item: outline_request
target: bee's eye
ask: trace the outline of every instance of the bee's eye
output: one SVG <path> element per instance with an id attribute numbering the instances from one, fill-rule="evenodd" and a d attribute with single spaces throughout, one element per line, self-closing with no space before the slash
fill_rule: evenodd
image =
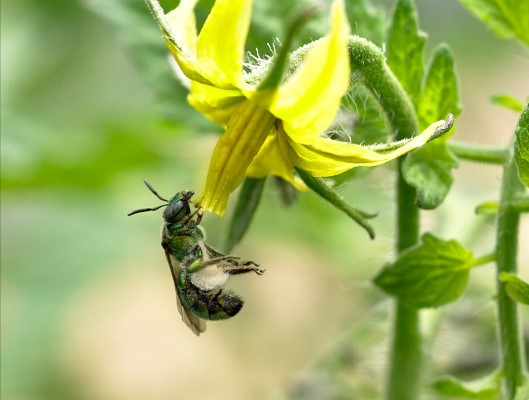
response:
<path id="1" fill-rule="evenodd" d="M 174 202 L 170 202 L 164 211 L 163 216 L 164 220 L 171 223 L 179 222 L 189 215 L 191 211 L 188 203 L 181 200 L 179 200 Z"/>

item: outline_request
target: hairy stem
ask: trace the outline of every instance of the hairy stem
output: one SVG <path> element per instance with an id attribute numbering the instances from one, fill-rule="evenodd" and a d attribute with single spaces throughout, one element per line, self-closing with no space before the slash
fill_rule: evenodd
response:
<path id="1" fill-rule="evenodd" d="M 511 203 L 521 194 L 525 191 L 519 179 L 512 151 L 504 165 L 504 169 L 501 193 L 500 206 L 498 218 L 496 250 L 497 256 L 497 286 L 498 330 L 500 345 L 500 351 L 504 374 L 503 383 L 504 383 L 505 399 L 510 400 L 514 399 L 517 387 L 522 385 L 525 381 L 523 351 L 517 306 L 516 302 L 511 299 L 506 292 L 505 285 L 499 278 L 502 272 L 517 273 L 517 254 L 520 213 Z"/>
<path id="2" fill-rule="evenodd" d="M 369 42 L 357 37 L 352 37 L 349 43 L 351 66 L 354 78 L 366 86 L 376 96 L 385 112 L 397 140 L 405 139 L 419 132 L 417 118 L 411 101 L 398 81 L 386 65 L 384 56 L 378 48 Z M 422 351 L 422 341 L 419 324 L 419 310 L 411 308 L 396 299 L 393 332 L 391 344 L 388 377 L 385 396 L 386 400 L 413 400 L 418 398 L 422 367 L 423 356 Z M 398 254 L 419 242 L 420 220 L 419 210 L 415 205 L 415 190 L 405 182 L 401 172 L 402 158 L 398 161 L 397 184 L 397 237 L 396 250 Z"/>

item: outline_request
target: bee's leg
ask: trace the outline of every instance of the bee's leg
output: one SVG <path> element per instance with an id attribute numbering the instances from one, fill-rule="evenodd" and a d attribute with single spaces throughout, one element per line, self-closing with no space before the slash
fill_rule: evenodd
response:
<path id="1" fill-rule="evenodd" d="M 259 265 L 252 261 L 241 261 L 237 260 L 233 260 L 222 262 L 219 266 L 223 271 L 231 275 L 240 274 L 250 272 L 254 272 L 259 275 L 261 275 L 266 271 L 258 266 Z"/>
<path id="2" fill-rule="evenodd" d="M 250 272 L 254 272 L 261 276 L 265 271 L 265 270 L 259 267 L 259 265 L 252 261 L 240 261 L 240 257 L 230 256 L 214 257 L 206 261 L 201 261 L 200 259 L 196 259 L 187 266 L 187 273 L 195 273 L 210 265 L 217 265 L 222 270 L 230 275 L 239 274 Z"/>
<path id="3" fill-rule="evenodd" d="M 223 256 L 221 257 L 217 257 L 210 259 L 206 261 L 202 261 L 198 258 L 191 262 L 187 267 L 187 272 L 192 273 L 197 272 L 206 267 L 212 265 L 220 264 L 222 269 L 222 264 L 226 262 L 229 263 L 238 263 L 238 257 L 230 256 Z M 187 263 L 183 262 L 184 266 Z"/>

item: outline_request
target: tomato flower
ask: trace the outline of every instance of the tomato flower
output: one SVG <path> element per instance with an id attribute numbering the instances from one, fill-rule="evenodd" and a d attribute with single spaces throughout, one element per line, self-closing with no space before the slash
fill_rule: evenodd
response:
<path id="1" fill-rule="evenodd" d="M 389 150 L 333 140 L 323 135 L 333 122 L 340 108 L 342 98 L 348 90 L 350 81 L 350 67 L 347 47 L 350 31 L 344 8 L 344 0 L 334 0 L 331 10 L 330 30 L 324 38 L 312 43 L 301 64 L 277 87 L 264 89 L 259 86 L 265 77 L 262 71 L 244 68 L 245 43 L 249 28 L 252 4 L 252 0 L 216 0 L 198 36 L 193 8 L 198 0 L 182 0 L 176 9 L 165 14 L 156 0 L 147 0 L 164 34 L 169 48 L 181 70 L 190 80 L 188 102 L 207 117 L 225 128 L 213 152 L 201 202 L 203 208 L 214 213 L 223 214 L 230 194 L 238 187 L 246 176 L 259 178 L 274 175 L 281 177 L 299 189 L 306 187 L 293 171 L 296 167 L 304 170 L 313 176 L 322 177 L 334 176 L 358 166 L 377 166 L 398 157 L 426 143 L 435 134 L 435 125 L 409 140 L 393 144 Z"/>

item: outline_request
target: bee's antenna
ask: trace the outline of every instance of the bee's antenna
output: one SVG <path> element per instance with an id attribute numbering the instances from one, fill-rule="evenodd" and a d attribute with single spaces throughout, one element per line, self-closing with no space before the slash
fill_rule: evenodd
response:
<path id="1" fill-rule="evenodd" d="M 145 184 L 152 193 L 161 200 L 167 202 L 168 202 L 168 200 L 164 198 L 160 195 L 157 192 L 148 181 L 144 179 L 145 180 L 143 180 Z"/>
<path id="2" fill-rule="evenodd" d="M 129 216 L 139 213 L 150 211 L 155 211 L 159 209 L 168 205 L 169 204 L 162 204 L 162 205 L 152 208 L 144 208 L 135 210 L 127 214 Z"/>

